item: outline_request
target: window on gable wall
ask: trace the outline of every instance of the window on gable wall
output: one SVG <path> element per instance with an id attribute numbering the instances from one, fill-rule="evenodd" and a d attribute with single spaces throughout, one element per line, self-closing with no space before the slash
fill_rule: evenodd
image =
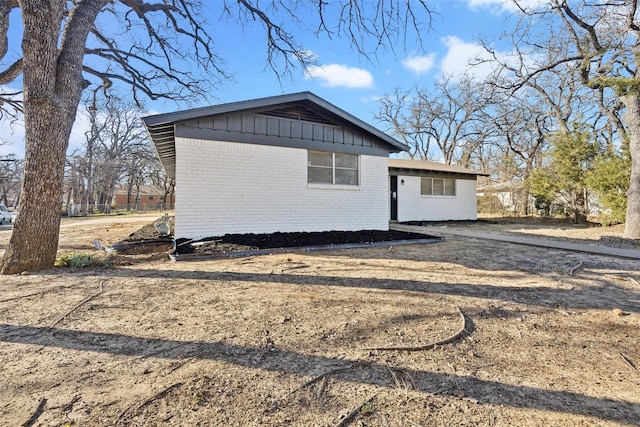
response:
<path id="1" fill-rule="evenodd" d="M 339 185 L 352 185 L 357 186 L 359 183 L 359 167 L 358 156 L 350 154 L 313 151 L 308 151 L 308 183 Z"/>
<path id="2" fill-rule="evenodd" d="M 425 177 L 421 177 L 421 194 L 424 195 L 449 196 L 456 196 L 456 180 L 454 179 L 433 178 Z"/>

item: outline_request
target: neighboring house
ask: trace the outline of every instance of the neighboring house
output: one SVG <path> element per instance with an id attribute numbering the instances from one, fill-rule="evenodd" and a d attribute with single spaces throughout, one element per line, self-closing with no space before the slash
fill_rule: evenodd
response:
<path id="1" fill-rule="evenodd" d="M 522 183 L 504 182 L 478 187 L 478 199 L 483 209 L 491 213 L 499 213 L 505 215 L 530 215 L 534 214 L 547 215 L 561 215 L 572 216 L 575 214 L 569 207 L 572 203 L 563 192 L 558 192 L 549 206 L 536 206 L 536 197 L 527 190 Z M 598 196 L 588 191 L 587 198 L 586 209 L 588 215 L 608 214 L 611 212 L 602 208 Z"/>
<path id="2" fill-rule="evenodd" d="M 172 209 L 174 201 L 172 194 L 166 195 L 163 189 L 146 185 L 142 185 L 138 187 L 134 187 L 129 191 L 126 186 L 120 186 L 114 190 L 113 203 L 115 209 Z"/>
<path id="3" fill-rule="evenodd" d="M 478 187 L 477 191 L 478 199 L 483 204 L 482 208 L 489 213 L 507 214 L 511 215 L 516 214 L 525 215 L 529 215 L 536 212 L 535 203 L 535 198 L 526 189 L 522 183 L 510 182 L 492 183 Z"/>
<path id="4" fill-rule="evenodd" d="M 175 237 L 198 238 L 235 233 L 303 232 L 338 230 L 353 231 L 366 229 L 389 230 L 389 154 L 405 151 L 408 147 L 382 132 L 311 93 L 303 92 L 145 117 L 144 122 L 167 173 L 176 177 Z"/>
<path id="5" fill-rule="evenodd" d="M 389 165 L 391 204 L 390 220 L 399 222 L 414 221 L 473 220 L 477 219 L 477 198 L 476 194 L 477 176 L 489 176 L 489 174 L 460 167 L 429 161 L 420 161 L 397 159 L 389 159 Z"/>

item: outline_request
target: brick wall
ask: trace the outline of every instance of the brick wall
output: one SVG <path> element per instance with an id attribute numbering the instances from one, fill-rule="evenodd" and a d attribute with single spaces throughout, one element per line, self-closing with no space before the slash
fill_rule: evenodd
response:
<path id="1" fill-rule="evenodd" d="M 375 229 L 388 230 L 389 209 L 388 190 L 388 158 L 376 156 L 360 156 L 360 187 L 312 185 L 307 183 L 307 150 L 294 148 L 180 138 L 176 138 L 176 208 L 175 237 L 199 238 L 234 233 L 254 233 Z"/>
<path id="2" fill-rule="evenodd" d="M 165 197 L 165 193 L 143 194 L 138 195 L 140 200 L 136 201 L 136 195 L 135 190 L 128 198 L 126 193 L 123 194 L 119 193 L 115 194 L 113 200 L 113 204 L 118 207 L 126 207 L 127 205 L 140 204 L 145 204 L 149 206 L 173 206 L 174 197 L 170 195 Z"/>

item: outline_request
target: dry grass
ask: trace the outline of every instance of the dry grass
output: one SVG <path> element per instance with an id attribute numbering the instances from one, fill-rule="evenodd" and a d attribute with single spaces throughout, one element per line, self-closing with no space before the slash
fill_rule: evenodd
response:
<path id="1" fill-rule="evenodd" d="M 162 256 L 141 255 L 121 258 L 110 268 L 69 270 L 59 268 L 45 273 L 4 277 L 0 302 L 0 382 L 0 417 L 5 425 L 72 425 L 405 426 L 480 425 L 631 426 L 640 419 L 640 307 L 640 262 L 451 236 L 442 243 L 315 253 L 294 253 L 173 264 Z M 63 227 L 60 250 L 93 251 L 93 238 L 112 243 L 141 227 L 143 223 L 94 223 Z M 421 351 L 367 350 L 382 347 L 416 347 L 455 336 L 462 324 L 456 306 L 466 315 L 465 332 L 454 340 Z M 506 233 L 530 227 L 507 224 Z M 6 245 L 7 232 L 0 232 L 0 245 Z"/>

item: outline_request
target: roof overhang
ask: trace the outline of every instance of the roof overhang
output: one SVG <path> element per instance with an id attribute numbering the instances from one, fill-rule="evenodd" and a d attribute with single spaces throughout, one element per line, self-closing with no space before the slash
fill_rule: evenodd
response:
<path id="1" fill-rule="evenodd" d="M 389 167 L 390 171 L 434 172 L 455 174 L 462 175 L 485 176 L 489 176 L 490 174 L 486 172 L 473 170 L 465 168 L 432 161 L 423 161 L 404 159 L 389 159 Z"/>
<path id="2" fill-rule="evenodd" d="M 272 110 L 283 107 L 299 104 L 304 106 L 316 120 L 322 117 L 333 122 L 355 127 L 388 145 L 390 154 L 409 150 L 408 146 L 400 142 L 383 132 L 310 92 L 300 92 L 296 93 L 223 104 L 143 117 L 142 119 L 154 145 L 157 154 L 162 163 L 167 174 L 175 177 L 176 153 L 175 146 L 176 124 L 182 122 L 210 116 L 241 112 L 259 112 L 266 109 Z M 305 117 L 312 117 L 307 114 Z"/>

